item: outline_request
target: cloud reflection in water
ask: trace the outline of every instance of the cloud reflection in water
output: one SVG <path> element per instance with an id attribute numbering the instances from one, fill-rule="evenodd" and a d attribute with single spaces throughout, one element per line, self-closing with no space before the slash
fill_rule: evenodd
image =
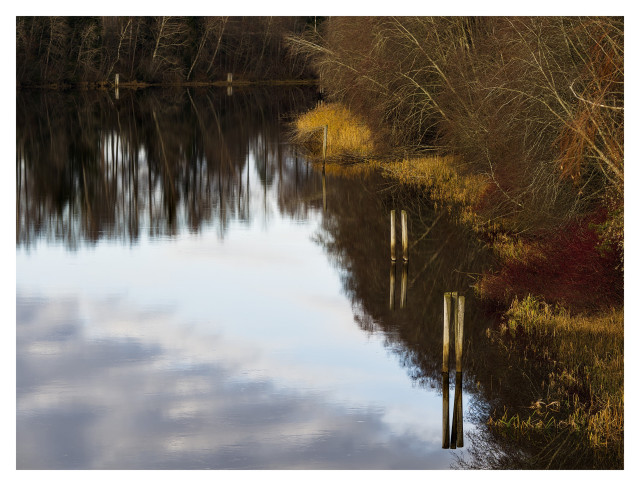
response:
<path id="1" fill-rule="evenodd" d="M 246 468 L 252 469 L 319 468 L 437 468 L 443 466 L 437 425 L 432 438 L 391 430 L 382 407 L 360 406 L 338 399 L 321 387 L 293 388 L 260 368 L 268 365 L 259 351 L 214 334 L 204 335 L 192 326 L 178 326 L 167 313 L 133 311 L 121 300 L 85 302 L 73 299 L 36 299 L 17 292 L 17 465 L 18 469 L 103 468 L 129 469 Z M 81 311 L 86 304 L 92 305 L 91 330 L 87 327 Z"/>

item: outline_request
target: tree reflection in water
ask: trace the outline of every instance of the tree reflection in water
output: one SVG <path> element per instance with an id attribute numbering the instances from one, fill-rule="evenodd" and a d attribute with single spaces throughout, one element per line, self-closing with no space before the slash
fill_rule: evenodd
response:
<path id="1" fill-rule="evenodd" d="M 205 225 L 214 225 L 223 239 L 231 222 L 250 223 L 256 209 L 249 196 L 262 190 L 264 215 L 273 210 L 303 220 L 312 212 L 322 212 L 322 225 L 315 237 L 341 275 L 343 290 L 352 303 L 354 320 L 365 333 L 380 333 L 417 385 L 443 391 L 443 434 L 448 428 L 449 377 L 441 374 L 443 292 L 466 292 L 467 304 L 465 316 L 464 375 L 456 375 L 455 403 L 466 425 L 465 435 L 455 426 L 447 446 L 466 447 L 468 455 L 458 466 L 482 468 L 563 467 L 593 467 L 596 459 L 575 444 L 571 435 L 560 433 L 521 437 L 507 436 L 485 425 L 492 411 L 527 407 L 538 398 L 536 384 L 542 382 L 534 367 L 522 369 L 510 362 L 507 354 L 487 340 L 485 332 L 493 318 L 473 297 L 474 278 L 493 263 L 485 246 L 445 208 L 436 206 L 425 194 L 399 188 L 375 173 L 348 175 L 334 169 L 322 174 L 285 142 L 282 125 L 288 116 L 313 105 L 313 90 L 299 88 L 234 90 L 230 97 L 222 90 L 146 90 L 140 93 L 121 91 L 118 101 L 103 92 L 65 94 L 21 93 L 17 96 L 16 221 L 16 245 L 28 248 L 44 238 L 62 242 L 70 250 L 105 239 L 116 239 L 130 245 L 142 238 L 173 237 L 185 231 L 197 233 Z M 410 263 L 389 265 L 389 210 L 404 209 L 408 212 Z M 255 174 L 249 174 L 249 158 L 254 162 Z M 275 183 L 277 197 L 267 196 Z M 466 413 L 462 416 L 462 391 Z"/>
<path id="2" fill-rule="evenodd" d="M 146 233 L 150 238 L 173 236 L 184 230 L 197 233 L 204 223 L 216 225 L 222 239 L 231 220 L 250 221 L 248 157 L 254 156 L 260 184 L 266 189 L 278 180 L 278 208 L 296 218 L 303 218 L 308 210 L 319 203 L 314 200 L 299 200 L 294 196 L 315 192 L 318 178 L 282 139 L 282 124 L 288 116 L 312 103 L 313 90 L 291 88 L 275 90 L 237 90 L 229 97 L 221 90 L 146 90 L 141 93 L 122 92 L 119 100 L 111 99 L 108 93 L 92 92 L 78 94 L 20 93 L 17 100 L 16 219 L 16 243 L 29 247 L 41 237 L 60 239 L 69 249 L 104 238 L 113 238 L 132 243 Z"/>

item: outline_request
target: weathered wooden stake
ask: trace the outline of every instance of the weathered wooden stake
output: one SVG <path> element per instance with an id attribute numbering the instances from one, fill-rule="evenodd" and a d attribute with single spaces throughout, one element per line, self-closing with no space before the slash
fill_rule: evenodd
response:
<path id="1" fill-rule="evenodd" d="M 408 267 L 408 263 L 404 262 L 403 264 L 401 284 L 401 293 L 400 308 L 403 309 L 406 307 L 407 295 Z"/>
<path id="2" fill-rule="evenodd" d="M 395 262 L 391 262 L 390 267 L 390 283 L 389 306 L 389 310 L 395 310 L 395 272 L 396 274 Z"/>
<path id="3" fill-rule="evenodd" d="M 328 130 L 328 125 L 324 125 L 323 130 L 323 164 L 326 163 L 327 144 Z"/>
<path id="4" fill-rule="evenodd" d="M 447 291 L 444 295 L 444 310 L 443 333 L 443 352 L 442 373 L 448 373 L 449 369 L 449 350 L 450 346 L 449 341 L 450 335 L 449 324 L 450 320 L 451 304 L 451 293 Z"/>
<path id="5" fill-rule="evenodd" d="M 115 79 L 114 83 L 116 88 L 120 87 L 119 86 L 119 75 L 117 72 L 115 75 Z"/>
<path id="6" fill-rule="evenodd" d="M 452 302 L 452 307 L 451 324 L 450 331 L 453 336 L 454 343 L 453 343 L 455 351 L 455 333 L 458 317 L 458 292 L 451 292 Z"/>
<path id="7" fill-rule="evenodd" d="M 464 313 L 465 302 L 465 298 L 462 294 L 458 297 L 456 318 L 455 335 L 456 363 L 456 372 L 462 372 L 462 364 L 463 342 Z"/>
<path id="8" fill-rule="evenodd" d="M 116 72 L 114 81 L 115 93 L 115 98 L 118 99 L 119 99 L 119 74 L 117 73 Z"/>
<path id="9" fill-rule="evenodd" d="M 406 210 L 402 210 L 401 213 L 402 238 L 403 253 L 403 257 L 404 261 L 408 261 L 408 240 L 407 217 Z"/>
<path id="10" fill-rule="evenodd" d="M 227 73 L 227 83 L 232 83 L 233 78 L 233 74 L 231 73 Z"/>
<path id="11" fill-rule="evenodd" d="M 395 220 L 395 210 L 391 210 L 390 215 L 390 240 L 391 260 L 396 262 L 396 240 L 395 227 L 396 229 Z"/>
<path id="12" fill-rule="evenodd" d="M 449 449 L 449 372 L 443 372 L 442 375 L 443 410 L 442 427 L 442 449 Z"/>
<path id="13" fill-rule="evenodd" d="M 231 86 L 227 86 L 227 88 L 226 92 L 227 96 L 232 96 L 233 94 L 233 87 Z"/>

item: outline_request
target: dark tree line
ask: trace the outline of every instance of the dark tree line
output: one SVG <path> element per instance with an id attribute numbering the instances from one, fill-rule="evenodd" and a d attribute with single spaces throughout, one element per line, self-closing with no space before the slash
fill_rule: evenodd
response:
<path id="1" fill-rule="evenodd" d="M 284 40 L 287 35 L 302 33 L 306 28 L 313 29 L 313 18 L 297 17 L 164 17 L 17 17 L 16 22 L 16 34 L 17 82 L 19 86 L 62 84 L 97 83 L 112 79 L 115 73 L 119 73 L 121 82 L 134 81 L 156 83 L 205 82 L 226 79 L 226 72 L 232 72 L 236 78 L 255 79 L 296 79 L 310 77 L 310 72 L 303 58 L 290 54 Z"/>

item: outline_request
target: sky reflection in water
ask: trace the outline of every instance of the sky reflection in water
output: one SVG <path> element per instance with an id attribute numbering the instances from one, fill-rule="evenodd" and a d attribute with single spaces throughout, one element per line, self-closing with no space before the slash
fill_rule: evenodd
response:
<path id="1" fill-rule="evenodd" d="M 311 241 L 320 226 L 321 213 L 314 209 L 306 221 L 264 210 L 264 190 L 256 183 L 251 189 L 251 206 L 256 216 L 249 224 L 232 222 L 222 239 L 214 227 L 204 227 L 198 234 L 183 233 L 174 238 L 141 239 L 129 247 L 106 239 L 71 253 L 56 243 L 17 249 L 17 465 L 18 469 L 59 468 L 250 468 L 334 468 L 447 468 L 456 457 L 441 447 L 442 398 L 436 391 L 415 386 L 379 333 L 366 334 L 354 323 L 351 305 L 341 288 L 340 270 L 329 264 L 321 246 Z M 257 167 L 251 155 L 247 169 L 254 178 Z M 267 194 L 270 205 L 274 203 L 273 184 Z"/>

